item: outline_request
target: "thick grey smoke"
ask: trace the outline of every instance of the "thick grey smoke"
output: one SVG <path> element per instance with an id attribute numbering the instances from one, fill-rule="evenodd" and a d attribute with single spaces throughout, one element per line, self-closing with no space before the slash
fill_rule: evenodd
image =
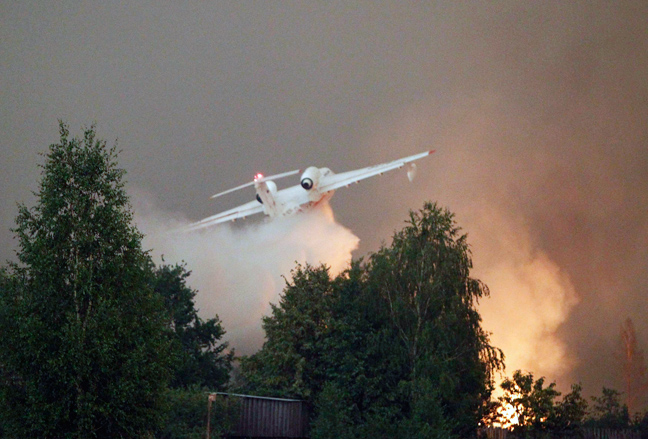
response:
<path id="1" fill-rule="evenodd" d="M 351 252 L 358 246 L 358 238 L 346 228 L 335 222 L 330 208 L 327 204 L 301 215 L 258 223 L 248 222 L 242 227 L 234 228 L 227 224 L 190 233 L 176 231 L 190 223 L 179 215 L 174 215 L 161 211 L 150 198 L 139 194 L 134 195 L 134 206 L 137 226 L 145 233 L 144 247 L 152 249 L 156 262 L 177 263 L 186 262 L 192 273 L 189 279 L 190 286 L 199 291 L 195 301 L 202 318 L 211 318 L 218 313 L 227 332 L 226 338 L 239 354 L 251 354 L 262 346 L 264 336 L 261 326 L 261 316 L 270 314 L 270 303 L 278 303 L 279 295 L 296 264 L 326 264 L 334 275 L 346 269 L 351 259 Z"/>
<path id="2" fill-rule="evenodd" d="M 634 1 L 589 9 L 554 5 L 545 15 L 549 22 L 513 14 L 502 20 L 502 33 L 491 37 L 500 49 L 493 60 L 506 66 L 509 73 L 492 92 L 497 96 L 495 104 L 482 108 L 491 127 L 481 139 L 499 157 L 510 157 L 506 165 L 490 169 L 498 174 L 492 182 L 504 190 L 503 196 L 489 198 L 509 217 L 522 219 L 533 247 L 551 260 L 574 286 L 578 302 L 555 334 L 575 361 L 560 378 L 583 382 L 589 392 L 599 392 L 602 385 L 623 389 L 620 357 L 620 326 L 627 316 L 637 322 L 644 348 L 648 348 L 646 275 L 648 271 L 648 104 L 648 83 L 643 72 L 648 71 L 648 31 L 641 17 L 648 13 L 648 5 Z M 509 37 L 510 33 L 526 37 L 530 42 L 522 49 Z M 550 307 L 527 308 L 530 317 Z M 520 94 L 520 86 L 528 92 Z"/>
<path id="3" fill-rule="evenodd" d="M 648 351 L 648 251 L 648 29 L 646 0 L 525 2 L 501 0 L 491 2 L 301 2 L 159 2 L 149 5 L 121 2 L 61 2 L 45 6 L 37 2 L 5 2 L 0 13 L 0 95 L 1 213 L 5 230 L 12 226 L 16 201 L 28 201 L 38 178 L 37 153 L 56 140 L 56 118 L 66 119 L 74 130 L 96 119 L 101 138 L 119 137 L 130 185 L 152 193 L 162 212 L 182 212 L 195 221 L 215 212 L 200 201 L 256 172 L 276 173 L 309 165 L 326 166 L 338 172 L 392 160 L 430 148 L 438 152 L 419 164 L 418 180 L 408 187 L 403 176 L 388 175 L 342 191 L 331 201 L 337 220 L 361 238 L 355 257 L 374 250 L 404 223 L 408 209 L 419 209 L 425 200 L 438 201 L 455 212 L 474 249 L 475 275 L 489 284 L 492 297 L 481 302 L 485 325 L 508 356 L 508 369 L 524 368 L 566 387 L 581 380 L 587 393 L 598 393 L 603 385 L 622 389 L 620 325 L 629 317 L 634 321 L 639 346 Z M 251 249 L 255 240 L 271 242 L 271 232 L 290 237 L 289 228 L 272 231 L 269 224 L 229 229 L 225 237 L 208 234 L 215 244 L 208 254 L 204 242 L 194 242 L 187 251 L 178 243 L 162 241 L 147 244 L 172 258 L 186 259 L 196 281 L 202 273 L 219 269 L 200 265 L 217 258 L 217 246 L 232 254 L 231 241 Z M 247 291 L 265 283 L 281 287 L 281 277 L 306 250 L 296 239 L 295 252 L 282 268 L 275 266 L 270 243 L 261 247 L 262 258 L 236 264 L 242 273 L 265 273 L 241 288 Z M 225 298 L 201 304 L 205 312 L 216 312 L 226 321 Z M 12 240 L 8 231 L 0 237 L 2 259 L 11 256 Z M 203 283 L 200 295 L 219 290 Z M 294 226 L 307 236 L 306 226 L 296 219 Z M 347 261 L 350 242 L 341 252 Z"/>
<path id="4" fill-rule="evenodd" d="M 562 378 L 572 370 L 576 359 L 556 332 L 566 322 L 578 299 L 575 289 L 569 277 L 548 254 L 532 245 L 530 230 L 514 216 L 504 214 L 484 204 L 479 211 L 479 215 L 465 218 L 464 225 L 475 232 L 470 234 L 476 265 L 472 275 L 486 282 L 493 294 L 479 305 L 486 329 L 492 332 L 492 342 L 504 351 L 509 374 L 516 369 L 531 371 L 537 376 L 545 376 L 551 379 Z"/>
<path id="5" fill-rule="evenodd" d="M 648 291 L 645 284 L 648 271 L 648 84 L 648 30 L 642 17 L 648 14 L 647 2 L 609 3 L 552 2 L 513 5 L 473 23 L 472 33 L 479 35 L 461 56 L 471 58 L 475 76 L 461 77 L 464 87 L 441 114 L 433 97 L 401 112 L 401 119 L 382 128 L 393 137 L 436 138 L 437 160 L 444 164 L 434 171 L 436 198 L 456 212 L 460 224 L 467 231 L 474 250 L 475 274 L 490 286 L 492 297 L 482 303 L 485 325 L 493 331 L 493 341 L 505 350 L 509 372 L 519 367 L 557 381 L 563 390 L 572 382 L 582 382 L 587 393 L 599 393 L 602 386 L 623 389 L 620 326 L 628 316 L 636 323 L 639 345 L 648 350 Z"/>
<path id="6" fill-rule="evenodd" d="M 452 126 L 445 138 L 435 145 L 439 148 L 429 163 L 422 163 L 419 175 L 425 182 L 415 182 L 414 187 L 403 193 L 402 219 L 406 218 L 406 208 L 418 209 L 426 193 L 431 193 L 457 215 L 457 222 L 468 235 L 473 254 L 474 269 L 472 275 L 487 283 L 492 295 L 480 302 L 480 309 L 486 330 L 492 332 L 491 342 L 505 352 L 508 375 L 518 368 L 558 381 L 563 388 L 569 385 L 572 371 L 578 363 L 578 359 L 559 332 L 579 302 L 579 296 L 568 272 L 534 239 L 533 231 L 522 213 L 507 206 L 508 192 L 525 176 L 510 171 L 502 172 L 502 168 L 511 166 L 501 159 L 501 147 L 489 138 L 500 123 L 494 109 L 491 95 L 461 102 L 446 115 L 434 115 L 432 109 L 423 104 L 406 110 L 385 124 L 372 141 L 388 143 L 395 145 L 413 143 L 421 139 L 434 137 L 437 125 L 463 118 L 462 127 Z M 393 197 L 385 194 L 381 200 L 390 205 L 394 204 Z M 386 230 L 383 234 L 384 240 L 390 235 Z M 463 171 L 457 179 L 457 170 Z M 463 113 L 459 117 L 454 111 Z M 484 147 L 475 148 L 479 143 Z"/>

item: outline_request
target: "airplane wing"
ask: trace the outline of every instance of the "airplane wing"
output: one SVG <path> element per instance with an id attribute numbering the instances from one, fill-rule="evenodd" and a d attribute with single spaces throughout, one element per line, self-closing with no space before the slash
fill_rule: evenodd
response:
<path id="1" fill-rule="evenodd" d="M 435 151 L 428 151 L 423 153 L 418 154 L 386 163 L 365 168 L 331 175 L 326 177 L 320 181 L 318 190 L 323 193 L 337 189 L 341 187 L 350 185 L 364 179 L 389 171 L 403 167 L 407 163 L 423 158 Z"/>
<path id="2" fill-rule="evenodd" d="M 263 212 L 263 205 L 255 200 L 232 209 L 220 213 L 206 218 L 195 223 L 191 224 L 184 229 L 183 230 L 187 232 L 197 230 L 217 224 L 242 218 L 255 214 Z"/>

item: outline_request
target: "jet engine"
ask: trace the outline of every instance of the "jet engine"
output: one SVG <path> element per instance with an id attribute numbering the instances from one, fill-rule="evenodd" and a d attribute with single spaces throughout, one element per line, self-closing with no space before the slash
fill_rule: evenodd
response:
<path id="1" fill-rule="evenodd" d="M 316 167 L 310 167 L 302 174 L 301 181 L 301 185 L 304 189 L 309 191 L 317 188 L 319 183 L 320 174 L 320 170 Z"/>

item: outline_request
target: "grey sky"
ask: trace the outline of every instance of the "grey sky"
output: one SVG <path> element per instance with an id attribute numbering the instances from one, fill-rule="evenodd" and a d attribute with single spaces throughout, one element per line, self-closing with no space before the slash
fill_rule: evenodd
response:
<path id="1" fill-rule="evenodd" d="M 604 385 L 620 387 L 619 328 L 625 317 L 632 317 L 644 348 L 648 348 L 647 304 L 648 242 L 648 33 L 645 24 L 648 8 L 646 1 L 446 2 L 57 2 L 1 2 L 0 7 L 0 143 L 1 203 L 0 258 L 12 258 L 12 233 L 16 201 L 32 205 L 39 178 L 39 154 L 58 139 L 57 118 L 67 121 L 78 136 L 83 126 L 98 122 L 98 135 L 111 143 L 118 137 L 130 190 L 146 192 L 160 208 L 196 220 L 250 199 L 245 192 L 214 203 L 207 196 L 247 181 L 256 172 L 274 173 L 315 165 L 343 171 L 379 163 L 433 148 L 439 152 L 419 165 L 419 178 L 410 186 L 403 175 L 388 175 L 338 192 L 331 203 L 338 221 L 361 238 L 358 256 L 378 248 L 405 220 L 408 209 L 419 209 L 425 200 L 437 201 L 454 211 L 473 244 L 476 274 L 491 284 L 493 302 L 521 294 L 496 273 L 540 270 L 572 286 L 576 298 L 560 297 L 549 335 L 571 354 L 570 366 L 548 379 L 581 380 L 591 393 Z M 525 316 L 539 312 L 532 307 L 509 310 Z M 493 326 L 507 332 L 504 321 Z"/>

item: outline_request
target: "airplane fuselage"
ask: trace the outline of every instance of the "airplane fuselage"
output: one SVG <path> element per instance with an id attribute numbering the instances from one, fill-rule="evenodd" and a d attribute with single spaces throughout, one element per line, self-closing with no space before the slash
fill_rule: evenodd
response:
<path id="1" fill-rule="evenodd" d="M 267 180 L 254 185 L 257 193 L 257 201 L 261 202 L 265 214 L 272 218 L 276 217 L 287 216 L 312 209 L 314 207 L 331 199 L 335 192 L 334 190 L 323 192 L 318 191 L 317 183 L 309 182 L 314 185 L 309 189 L 305 189 L 302 185 L 293 186 L 277 191 L 276 185 L 273 181 Z M 320 177 L 328 177 L 334 173 L 328 168 L 316 168 Z"/>

